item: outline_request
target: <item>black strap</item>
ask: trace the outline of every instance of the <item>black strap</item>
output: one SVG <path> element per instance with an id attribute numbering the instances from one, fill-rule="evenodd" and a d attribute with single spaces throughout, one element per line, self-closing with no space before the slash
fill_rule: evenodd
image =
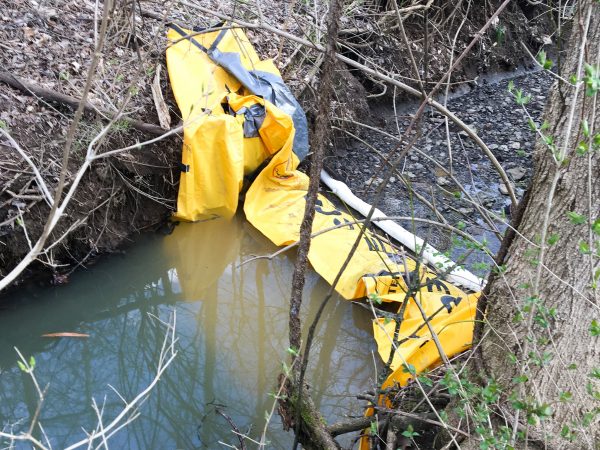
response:
<path id="1" fill-rule="evenodd" d="M 178 166 L 181 172 L 186 173 L 190 171 L 190 166 L 182 163 L 178 163 Z"/>
<path id="2" fill-rule="evenodd" d="M 194 32 L 204 32 L 208 30 L 215 31 L 215 30 L 224 26 L 226 22 L 225 21 L 221 21 L 213 25 L 206 26 L 194 26 L 193 29 Z"/>
<path id="3" fill-rule="evenodd" d="M 183 37 L 187 37 L 186 39 L 190 41 L 190 42 L 201 50 L 206 53 L 208 53 L 208 49 L 201 44 L 195 39 L 191 36 L 188 36 L 188 33 L 187 33 L 181 28 L 178 25 L 171 23 L 168 26 L 174 30 Z"/>
<path id="4" fill-rule="evenodd" d="M 215 50 L 223 38 L 226 33 L 227 33 L 228 29 L 222 29 L 212 44 L 209 50 L 211 52 Z"/>

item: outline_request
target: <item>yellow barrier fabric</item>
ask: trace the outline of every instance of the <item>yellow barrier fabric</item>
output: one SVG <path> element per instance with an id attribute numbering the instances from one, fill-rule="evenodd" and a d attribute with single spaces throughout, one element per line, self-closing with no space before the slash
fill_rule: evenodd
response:
<path id="1" fill-rule="evenodd" d="M 262 95 L 252 95 L 264 88 L 252 85 L 256 67 L 260 66 L 273 91 L 281 98 L 277 70 L 270 61 L 260 61 L 251 45 L 240 30 L 207 33 L 181 39 L 191 31 L 170 29 L 168 36 L 173 43 L 167 50 L 167 62 L 172 87 L 186 125 L 184 129 L 183 165 L 176 218 L 193 221 L 212 215 L 229 217 L 235 213 L 244 175 L 252 172 L 264 161 L 269 161 L 247 191 L 244 206 L 247 220 L 278 246 L 297 242 L 303 217 L 309 177 L 296 169 L 299 162 L 297 154 L 304 155 L 307 150 L 304 138 L 298 139 L 296 128 L 304 126 L 297 110 L 286 112 L 294 102 L 283 100 L 281 109 Z M 432 334 L 436 334 L 445 354 L 450 357 L 471 346 L 477 294 L 468 294 L 447 282 L 367 229 L 355 253 L 336 286 L 337 293 L 349 300 L 368 297 L 387 304 L 387 310 L 397 315 L 403 310 L 401 324 L 395 319 L 376 319 L 372 329 L 383 361 L 390 361 L 391 372 L 383 386 L 406 385 L 413 374 L 438 365 L 441 359 Z M 313 238 L 308 258 L 315 270 L 331 284 L 342 266 L 361 229 L 350 214 L 337 208 L 323 196 L 319 194 L 312 234 L 330 230 Z M 214 61 L 224 61 L 227 71 Z M 414 296 L 409 286 L 419 286 Z"/>
<path id="2" fill-rule="evenodd" d="M 278 70 L 271 61 L 261 61 L 243 32 L 234 29 L 197 34 L 193 31 L 171 25 L 167 36 L 171 43 L 166 52 L 168 70 L 173 92 L 185 124 L 182 158 L 182 171 L 175 217 L 182 220 L 195 221 L 218 216 L 231 217 L 237 209 L 238 199 L 244 176 L 253 173 L 270 155 L 263 144 L 268 133 L 262 132 L 262 139 L 258 135 L 264 109 L 259 105 L 253 109 L 230 111 L 227 98 L 229 94 L 251 95 L 255 94 L 271 98 L 296 118 L 301 110 L 281 80 Z M 307 148 L 306 120 L 303 114 L 296 121 L 304 133 L 294 144 L 301 148 Z M 229 73 L 223 66 L 234 72 L 237 77 Z"/>

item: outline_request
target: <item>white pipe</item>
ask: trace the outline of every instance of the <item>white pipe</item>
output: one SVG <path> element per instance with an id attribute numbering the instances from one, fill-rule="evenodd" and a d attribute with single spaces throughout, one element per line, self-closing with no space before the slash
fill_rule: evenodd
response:
<path id="1" fill-rule="evenodd" d="M 416 254 L 421 253 L 425 263 L 430 265 L 441 271 L 454 267 L 447 276 L 447 279 L 453 283 L 460 285 L 474 291 L 480 291 L 485 284 L 485 280 L 478 277 L 469 271 L 459 267 L 451 260 L 417 236 L 407 230 L 398 224 L 390 220 L 377 220 L 374 224 Z M 323 169 L 320 177 L 323 183 L 327 185 L 332 191 L 337 196 L 346 204 L 366 217 L 372 206 L 355 196 L 346 184 L 340 181 L 334 179 Z M 377 219 L 387 217 L 381 210 L 375 209 L 372 217 Z"/>

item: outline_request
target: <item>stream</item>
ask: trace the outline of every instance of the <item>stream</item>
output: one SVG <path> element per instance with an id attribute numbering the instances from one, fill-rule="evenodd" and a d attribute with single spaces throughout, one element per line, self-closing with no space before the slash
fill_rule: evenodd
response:
<path id="1" fill-rule="evenodd" d="M 121 410 L 123 403 L 111 387 L 126 399 L 132 399 L 153 379 L 165 329 L 152 315 L 166 321 L 175 310 L 178 355 L 140 410 L 141 416 L 111 439 L 111 448 L 128 449 L 227 448 L 222 443 L 239 444 L 231 426 L 214 409 L 219 408 L 233 419 L 239 430 L 259 440 L 265 421 L 265 412 L 271 408 L 282 361 L 288 361 L 287 346 L 288 303 L 294 256 L 281 255 L 270 259 L 259 259 L 240 266 L 241 262 L 255 255 L 268 255 L 277 249 L 239 216 L 231 221 L 217 220 L 194 224 L 180 224 L 169 236 L 153 235 L 143 237 L 122 256 L 113 255 L 72 276 L 68 285 L 52 288 L 23 287 L 0 302 L 0 421 L 4 430 L 26 431 L 38 403 L 31 378 L 17 367 L 16 346 L 26 358 L 35 357 L 35 373 L 42 387 L 49 385 L 40 420 L 54 448 L 62 448 L 86 436 L 81 429 L 92 430 L 97 422 L 91 399 L 104 406 L 105 424 Z M 338 298 L 325 309 L 308 376 L 312 393 L 327 420 L 338 420 L 349 414 L 360 414 L 359 401 L 354 398 L 375 380 L 372 351 L 374 347 L 369 313 Z M 329 287 L 316 273 L 309 271 L 305 292 L 303 317 L 312 318 Z M 288 448 L 293 434 L 284 432 L 276 412 L 268 429 L 269 448 Z M 42 338 L 43 333 L 72 332 L 89 334 L 87 338 Z M 22 444 L 16 448 L 31 448 Z"/>

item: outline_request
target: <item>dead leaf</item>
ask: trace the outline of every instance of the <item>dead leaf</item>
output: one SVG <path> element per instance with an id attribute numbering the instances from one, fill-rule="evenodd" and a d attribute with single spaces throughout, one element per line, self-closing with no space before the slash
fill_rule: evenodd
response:
<path id="1" fill-rule="evenodd" d="M 89 337 L 89 334 L 80 333 L 72 332 L 56 332 L 58 333 L 53 333 L 43 334 L 42 337 L 56 338 L 57 337 L 68 337 L 81 338 L 85 338 Z"/>

